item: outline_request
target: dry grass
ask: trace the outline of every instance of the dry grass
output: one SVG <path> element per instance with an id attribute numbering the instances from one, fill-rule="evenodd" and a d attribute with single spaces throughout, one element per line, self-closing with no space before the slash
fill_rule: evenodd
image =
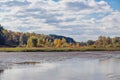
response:
<path id="1" fill-rule="evenodd" d="M 25 48 L 18 47 L 14 48 L 0 48 L 0 52 L 65 52 L 78 51 L 120 51 L 120 48 Z"/>

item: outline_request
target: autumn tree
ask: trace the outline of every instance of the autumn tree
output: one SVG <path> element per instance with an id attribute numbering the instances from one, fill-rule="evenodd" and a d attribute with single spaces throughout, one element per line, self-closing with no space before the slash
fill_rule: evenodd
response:
<path id="1" fill-rule="evenodd" d="M 54 46 L 57 47 L 61 47 L 61 40 L 59 39 L 54 39 Z"/>
<path id="2" fill-rule="evenodd" d="M 62 38 L 61 42 L 62 44 L 66 43 L 66 39 L 64 38 Z"/>
<path id="3" fill-rule="evenodd" d="M 76 44 L 76 47 L 80 47 L 80 43 L 78 41 Z"/>
<path id="4" fill-rule="evenodd" d="M 97 41 L 95 42 L 96 46 L 101 47 L 106 47 L 107 43 L 107 38 L 104 36 L 99 36 Z"/>
<path id="5" fill-rule="evenodd" d="M 56 47 L 61 47 L 61 41 L 62 40 L 58 39 Z"/>
<path id="6" fill-rule="evenodd" d="M 54 46 L 56 46 L 58 42 L 58 39 L 54 39 Z"/>

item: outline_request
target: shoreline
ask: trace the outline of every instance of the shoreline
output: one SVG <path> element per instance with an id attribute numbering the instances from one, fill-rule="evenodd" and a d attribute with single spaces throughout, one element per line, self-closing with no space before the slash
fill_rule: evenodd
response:
<path id="1" fill-rule="evenodd" d="M 0 52 L 74 52 L 78 51 L 79 52 L 92 51 L 120 51 L 120 48 L 22 48 L 18 47 L 14 48 L 8 48 L 4 47 L 6 48 L 0 48 Z"/>

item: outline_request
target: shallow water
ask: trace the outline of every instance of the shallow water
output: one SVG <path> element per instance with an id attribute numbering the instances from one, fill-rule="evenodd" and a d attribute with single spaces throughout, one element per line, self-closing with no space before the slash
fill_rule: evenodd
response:
<path id="1" fill-rule="evenodd" d="M 120 56 L 119 52 L 117 52 L 114 54 L 113 54 L 114 52 L 87 52 L 90 54 L 77 52 L 74 52 L 70 53 L 49 53 L 44 53 L 46 54 L 40 53 L 34 53 L 35 56 L 36 55 L 40 55 L 36 57 L 40 59 L 36 59 L 34 55 L 34 59 L 28 59 L 28 57 L 26 57 L 25 61 L 32 61 L 37 61 L 37 63 L 31 62 L 24 62 L 20 57 L 20 55 L 25 54 L 23 53 L 22 54 L 18 53 L 20 58 L 15 57 L 14 59 L 13 57 L 16 53 L 9 53 L 12 55 L 13 55 L 11 60 L 9 56 L 9 60 L 11 61 L 4 60 L 3 62 L 2 60 L 0 61 L 6 64 L 12 64 L 10 65 L 9 65 L 2 70 L 1 68 L 0 73 L 0 80 L 120 80 Z M 32 54 L 26 53 L 24 53 L 26 54 L 30 56 Z M 3 53 L 2 53 L 0 55 L 1 56 L 5 55 Z M 14 63 L 14 62 L 18 62 L 19 63 Z M 52 58 L 52 62 L 51 60 Z M 43 59 L 44 61 L 42 61 Z M 78 56 L 75 56 L 76 55 Z M 44 59 L 45 57 L 45 60 Z M 15 60 L 17 61 L 14 61 Z M 5 63 L 6 62 L 8 63 Z"/>

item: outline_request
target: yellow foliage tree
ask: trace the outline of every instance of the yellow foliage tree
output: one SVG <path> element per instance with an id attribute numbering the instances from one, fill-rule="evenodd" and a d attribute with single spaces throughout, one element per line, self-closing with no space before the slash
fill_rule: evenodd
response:
<path id="1" fill-rule="evenodd" d="M 61 42 L 62 44 L 66 43 L 66 39 L 64 38 L 62 38 Z"/>
<path id="2" fill-rule="evenodd" d="M 58 40 L 56 39 L 54 39 L 54 45 L 56 46 L 58 42 Z"/>
<path id="3" fill-rule="evenodd" d="M 57 47 L 61 47 L 61 40 L 59 39 L 54 39 L 54 46 Z"/>
<path id="4" fill-rule="evenodd" d="M 59 39 L 57 39 L 57 43 L 56 47 L 61 47 L 61 40 Z"/>

